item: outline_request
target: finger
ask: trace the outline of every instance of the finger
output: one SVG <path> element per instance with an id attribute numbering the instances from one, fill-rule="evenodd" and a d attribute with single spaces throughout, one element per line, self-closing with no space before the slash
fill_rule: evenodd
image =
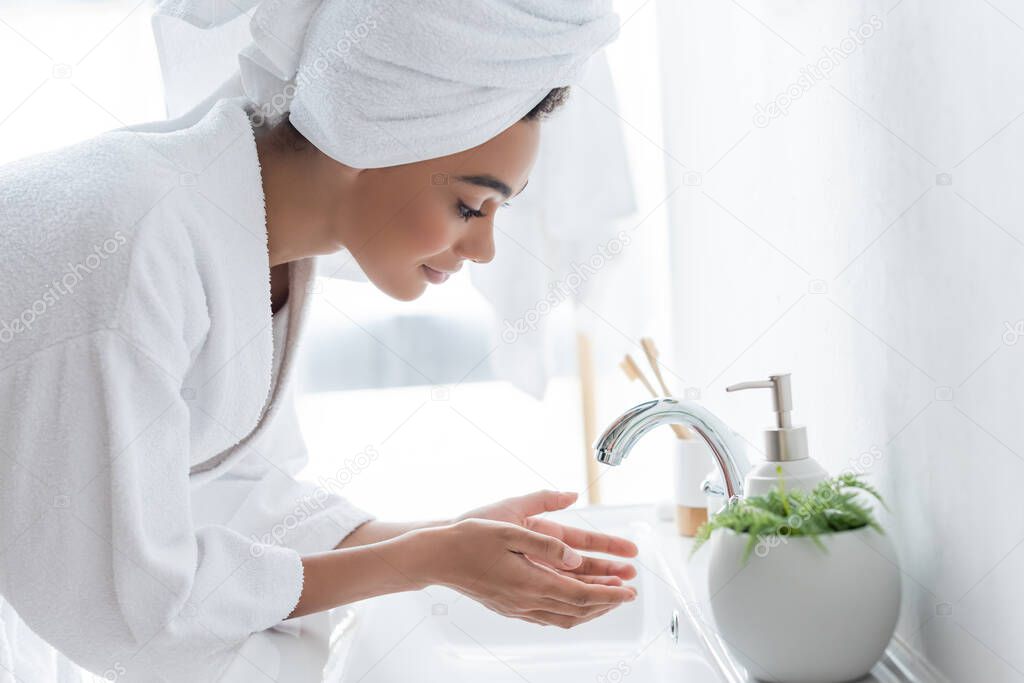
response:
<path id="1" fill-rule="evenodd" d="M 532 530 L 558 538 L 574 548 L 579 550 L 606 553 L 623 557 L 635 557 L 638 553 L 638 549 L 635 543 L 624 538 L 589 530 L 562 525 L 549 519 L 539 518 L 532 518 L 527 521 L 527 527 Z"/>
<path id="2" fill-rule="evenodd" d="M 534 564 L 547 571 L 554 572 L 567 577 L 584 582 L 605 585 L 620 586 L 624 584 L 621 578 L 616 576 L 598 575 L 579 573 L 579 568 L 572 570 L 566 570 L 554 568 L 538 562 L 534 560 Z"/>
<path id="3" fill-rule="evenodd" d="M 538 598 L 523 606 L 523 611 L 538 610 L 578 618 L 588 616 L 599 610 L 604 610 L 617 605 L 599 604 L 583 606 L 574 605 L 556 600 L 551 598 Z"/>
<path id="4" fill-rule="evenodd" d="M 540 587 L 541 594 L 573 605 L 584 606 L 595 604 L 617 604 L 634 600 L 637 594 L 634 588 L 627 586 L 611 586 L 596 584 L 590 584 L 555 573 L 551 572 Z"/>
<path id="5" fill-rule="evenodd" d="M 606 576 L 614 576 L 626 580 L 634 579 L 637 575 L 637 570 L 632 564 L 619 562 L 598 558 L 584 556 L 581 564 L 571 570 L 573 573 L 585 575 Z M 539 558 L 529 558 L 537 562 Z"/>
<path id="6" fill-rule="evenodd" d="M 563 575 L 586 583 L 603 585 L 618 586 L 624 585 L 621 578 L 613 576 L 601 576 L 578 574 L 561 570 L 555 570 Z"/>
<path id="7" fill-rule="evenodd" d="M 575 570 L 564 570 L 555 568 L 542 564 L 536 565 L 550 573 L 569 578 L 569 579 L 591 584 L 615 586 L 623 586 L 623 582 L 619 577 L 603 575 L 595 575 L 583 573 L 579 573 L 579 567 Z M 636 587 L 631 586 L 625 586 L 628 590 L 632 591 L 634 598 L 637 593 Z"/>
<path id="8" fill-rule="evenodd" d="M 538 610 L 526 613 L 532 618 L 546 625 L 555 625 L 564 628 L 571 628 L 575 623 L 577 618 L 566 615 Z"/>
<path id="9" fill-rule="evenodd" d="M 596 611 L 586 616 L 579 617 L 575 617 L 553 612 L 538 610 L 527 612 L 523 618 L 531 619 L 568 629 L 596 618 L 614 609 L 614 605 Z"/>
<path id="10" fill-rule="evenodd" d="M 502 504 L 514 509 L 525 517 L 563 509 L 568 507 L 576 501 L 578 494 L 574 492 L 563 492 L 551 490 L 542 490 L 509 499 Z"/>
<path id="11" fill-rule="evenodd" d="M 596 558 L 584 556 L 583 560 L 579 566 L 575 567 L 572 571 L 576 573 L 592 575 L 613 576 L 626 580 L 634 579 L 637 575 L 637 570 L 633 564 L 622 562 L 618 562 L 601 558 Z"/>
<path id="12" fill-rule="evenodd" d="M 582 563 L 583 559 L 578 553 L 561 541 L 556 538 L 515 526 L 509 525 L 505 528 L 506 540 L 508 549 L 538 560 L 553 567 L 564 569 L 574 569 Z"/>

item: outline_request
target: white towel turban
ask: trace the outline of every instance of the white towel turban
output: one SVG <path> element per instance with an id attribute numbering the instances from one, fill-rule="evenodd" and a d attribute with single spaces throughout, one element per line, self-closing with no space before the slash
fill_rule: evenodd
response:
<path id="1" fill-rule="evenodd" d="M 618 35 L 618 18 L 610 9 L 610 0 L 263 0 L 163 0 L 157 7 L 157 17 L 174 17 L 203 30 L 217 29 L 253 10 L 249 27 L 252 42 L 238 54 L 242 87 L 257 106 L 257 115 L 272 118 L 287 112 L 293 125 L 325 154 L 355 168 L 384 167 L 448 155 L 476 146 L 499 134 L 529 112 L 551 89 L 580 81 L 588 58 Z"/>

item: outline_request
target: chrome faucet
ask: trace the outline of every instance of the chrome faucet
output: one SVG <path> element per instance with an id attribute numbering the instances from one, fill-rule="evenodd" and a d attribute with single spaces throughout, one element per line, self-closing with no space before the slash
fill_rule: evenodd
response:
<path id="1" fill-rule="evenodd" d="M 608 427 L 594 445 L 596 459 L 603 464 L 617 466 L 626 458 L 636 443 L 651 430 L 661 425 L 674 423 L 688 426 L 697 432 L 709 445 L 724 483 L 724 490 L 715 487 L 706 481 L 703 486 L 706 493 L 724 495 L 729 499 L 744 496 L 743 486 L 744 478 L 751 468 L 742 446 L 734 436 L 732 430 L 713 414 L 696 403 L 669 398 L 661 398 L 642 403 L 626 411 Z"/>

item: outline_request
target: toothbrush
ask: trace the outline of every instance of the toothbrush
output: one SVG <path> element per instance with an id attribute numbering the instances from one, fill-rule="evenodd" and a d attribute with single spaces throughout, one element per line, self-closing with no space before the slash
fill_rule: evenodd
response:
<path id="1" fill-rule="evenodd" d="M 660 398 L 659 394 L 644 374 L 637 363 L 628 353 L 620 364 L 623 371 L 631 381 L 639 380 L 644 386 L 653 398 Z M 693 434 L 685 425 L 676 424 L 669 425 L 678 438 L 683 440 L 692 438 Z M 666 397 L 672 396 L 665 387 L 664 381 L 660 377 L 660 373 L 657 373 Z"/>
<path id="2" fill-rule="evenodd" d="M 660 370 L 660 366 L 657 359 L 659 354 L 655 345 L 653 339 L 645 337 L 640 340 L 641 345 L 652 369 L 663 391 L 665 396 L 673 396 L 672 392 L 668 388 L 666 383 Z M 679 438 L 683 439 L 696 437 L 693 430 L 683 425 L 673 425 L 679 429 L 674 430 Z"/>
<path id="3" fill-rule="evenodd" d="M 658 353 L 656 346 L 651 338 L 641 338 L 640 343 L 651 367 L 663 391 L 665 396 L 671 396 L 672 394 L 669 390 L 661 373 L 657 359 Z"/>
<path id="4" fill-rule="evenodd" d="M 643 373 L 639 366 L 631 355 L 627 354 L 624 358 L 620 366 L 628 378 L 632 381 L 639 380 L 654 398 L 658 398 L 658 394 L 652 385 Z"/>

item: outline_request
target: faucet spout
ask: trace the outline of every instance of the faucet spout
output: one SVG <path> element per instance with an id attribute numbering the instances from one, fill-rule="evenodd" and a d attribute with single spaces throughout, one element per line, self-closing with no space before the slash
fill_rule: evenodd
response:
<path id="1" fill-rule="evenodd" d="M 741 445 L 728 427 L 712 413 L 696 403 L 669 398 L 661 398 L 639 404 L 626 411 L 608 427 L 594 445 L 596 459 L 603 464 L 617 466 L 626 458 L 636 443 L 653 428 L 666 424 L 677 423 L 691 427 L 708 443 L 724 482 L 726 498 L 742 497 L 744 478 L 751 468 L 750 464 Z"/>

